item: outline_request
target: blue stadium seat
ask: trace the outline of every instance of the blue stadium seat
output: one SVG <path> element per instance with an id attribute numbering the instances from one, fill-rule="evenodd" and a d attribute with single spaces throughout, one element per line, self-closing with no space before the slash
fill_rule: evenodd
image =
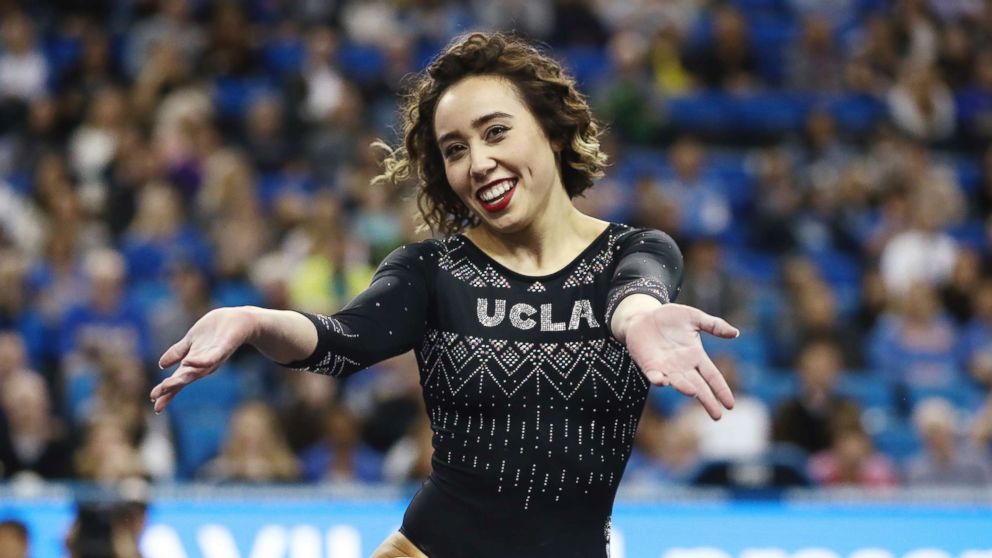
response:
<path id="1" fill-rule="evenodd" d="M 735 215 L 739 215 L 749 209 L 752 204 L 754 195 L 754 183 L 751 174 L 747 168 L 746 153 L 738 151 L 725 150 L 727 151 L 715 151 L 710 153 L 707 160 L 708 171 L 718 178 L 731 205 Z"/>
<path id="2" fill-rule="evenodd" d="M 739 362 L 760 366 L 765 366 L 769 363 L 768 352 L 768 342 L 764 335 L 757 329 L 742 331 L 742 335 L 736 339 L 728 340 L 710 336 L 702 336 L 703 344 L 709 354 L 728 353 L 734 355 Z"/>
<path id="3" fill-rule="evenodd" d="M 341 45 L 337 58 L 341 71 L 348 77 L 360 83 L 368 83 L 374 81 L 384 70 L 386 61 L 384 53 L 375 46 L 346 42 Z"/>
<path id="4" fill-rule="evenodd" d="M 743 378 L 745 391 L 762 400 L 769 408 L 774 409 L 787 399 L 797 393 L 798 387 L 797 374 L 793 371 L 781 371 L 773 370 L 763 367 L 754 367 L 761 372 Z"/>
<path id="5" fill-rule="evenodd" d="M 573 47 L 567 49 L 562 53 L 561 58 L 576 79 L 581 88 L 588 89 L 592 87 L 610 71 L 610 61 L 605 49 L 584 47 Z"/>
<path id="6" fill-rule="evenodd" d="M 802 94 L 782 93 L 762 93 L 730 97 L 729 110 L 732 124 L 730 130 L 735 133 L 758 134 L 783 134 L 798 131 L 803 125 L 811 104 L 811 99 Z"/>
<path id="7" fill-rule="evenodd" d="M 987 244 L 985 227 L 982 222 L 974 220 L 969 220 L 949 228 L 948 233 L 964 246 L 977 250 L 981 252 L 986 248 Z"/>
<path id="8" fill-rule="evenodd" d="M 180 396 L 176 397 L 170 405 L 170 409 L 176 410 L 176 414 L 182 414 L 188 410 L 203 407 L 232 410 L 243 400 L 243 391 L 241 383 L 241 371 L 231 363 L 222 366 L 212 374 L 199 380 L 183 389 Z M 163 377 L 173 371 L 169 370 L 163 372 Z"/>
<path id="9" fill-rule="evenodd" d="M 853 136 L 862 136 L 871 132 L 879 121 L 883 119 L 887 113 L 885 105 L 876 98 L 867 95 L 847 94 L 840 97 L 829 103 L 829 111 L 841 131 Z"/>
<path id="10" fill-rule="evenodd" d="M 846 371 L 839 379 L 837 387 L 838 394 L 855 402 L 863 409 L 878 408 L 888 411 L 892 409 L 894 397 L 893 387 L 879 375 L 856 371 Z"/>
<path id="11" fill-rule="evenodd" d="M 811 251 L 808 255 L 817 267 L 823 279 L 832 285 L 857 285 L 861 282 L 862 267 L 855 256 L 836 250 L 827 250 Z"/>
<path id="12" fill-rule="evenodd" d="M 771 285 L 777 283 L 779 276 L 779 262 L 774 256 L 758 251 L 740 249 L 725 252 L 725 269 L 732 275 L 740 279 L 759 284 Z"/>
<path id="13" fill-rule="evenodd" d="M 269 75 L 280 76 L 299 70 L 305 57 L 306 50 L 301 40 L 276 39 L 268 41 L 262 46 L 261 51 L 264 65 Z"/>
<path id="14" fill-rule="evenodd" d="M 728 128 L 731 121 L 728 104 L 728 96 L 722 93 L 714 92 L 707 92 L 670 98 L 667 103 L 667 114 L 670 125 L 677 131 L 704 134 L 722 133 Z"/>
<path id="15" fill-rule="evenodd" d="M 201 406 L 172 413 L 173 432 L 177 448 L 177 478 L 182 479 L 192 479 L 205 463 L 217 455 L 227 433 L 230 411 L 226 409 L 207 406 Z"/>

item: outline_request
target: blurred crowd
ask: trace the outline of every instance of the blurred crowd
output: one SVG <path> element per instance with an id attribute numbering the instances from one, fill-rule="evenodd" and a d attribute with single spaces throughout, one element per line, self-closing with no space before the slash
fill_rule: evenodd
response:
<path id="1" fill-rule="evenodd" d="M 395 113 L 406 75 L 419 71 L 452 36 L 471 29 L 510 29 L 548 45 L 571 68 L 609 132 L 603 138 L 613 166 L 578 205 L 601 218 L 669 231 L 687 256 L 682 302 L 727 318 L 745 332 L 740 339 L 708 347 L 739 394 L 736 410 L 712 424 L 695 404 L 655 387 L 644 413 L 626 481 L 742 486 L 992 484 L 992 2 L 986 0 L 508 0 L 503 2 L 426 0 L 54 0 L 43 2 L 0 1 L 0 479 L 27 482 L 38 479 L 251 482 L 410 482 L 430 471 L 431 431 L 422 408 L 415 360 L 408 353 L 341 381 L 286 371 L 244 348 L 219 372 L 185 390 L 164 415 L 153 415 L 146 393 L 163 376 L 156 359 L 211 307 L 246 304 L 332 313 L 367 285 L 379 260 L 396 246 L 426 237 L 415 222 L 411 186 L 369 188 L 381 155 L 369 145 L 378 137 L 396 145 Z"/>

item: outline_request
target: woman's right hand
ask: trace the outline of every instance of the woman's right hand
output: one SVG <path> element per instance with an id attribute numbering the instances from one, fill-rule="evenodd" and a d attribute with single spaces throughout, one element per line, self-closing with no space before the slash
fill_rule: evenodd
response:
<path id="1" fill-rule="evenodd" d="M 254 332 L 255 322 L 251 313 L 247 308 L 223 308 L 210 311 L 197 321 L 182 339 L 167 350 L 159 359 L 159 366 L 164 369 L 179 363 L 179 367 L 167 378 L 152 389 L 150 396 L 156 413 L 161 413 L 178 393 L 187 385 L 212 373 L 224 362 L 243 344 L 248 341 Z"/>

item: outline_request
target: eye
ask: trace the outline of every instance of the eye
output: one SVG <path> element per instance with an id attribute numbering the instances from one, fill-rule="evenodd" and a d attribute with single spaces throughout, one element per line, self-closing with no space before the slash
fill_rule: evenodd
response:
<path id="1" fill-rule="evenodd" d="M 488 140 L 501 139 L 509 129 L 508 127 L 501 125 L 494 125 L 486 130 L 486 139 Z"/>
<path id="2" fill-rule="evenodd" d="M 460 144 L 451 144 L 445 148 L 443 154 L 446 159 L 451 159 L 461 154 L 464 150 L 464 146 Z"/>

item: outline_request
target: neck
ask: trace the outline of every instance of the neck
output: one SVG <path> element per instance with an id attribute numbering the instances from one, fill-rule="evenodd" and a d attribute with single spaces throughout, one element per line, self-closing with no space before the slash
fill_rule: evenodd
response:
<path id="1" fill-rule="evenodd" d="M 508 233 L 493 231 L 484 225 L 476 227 L 467 232 L 466 236 L 491 256 L 514 263 L 513 268 L 540 269 L 565 265 L 582 249 L 602 231 L 601 222 L 580 212 L 568 199 L 563 188 L 559 194 L 564 200 L 550 199 L 547 207 L 534 221 L 520 230 Z"/>

